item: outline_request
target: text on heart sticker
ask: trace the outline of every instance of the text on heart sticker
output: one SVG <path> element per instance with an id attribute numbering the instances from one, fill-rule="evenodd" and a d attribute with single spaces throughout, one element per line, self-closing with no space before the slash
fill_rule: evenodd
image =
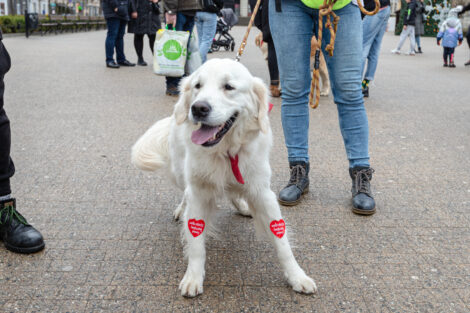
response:
<path id="1" fill-rule="evenodd" d="M 194 236 L 192 237 L 197 237 L 203 233 L 205 227 L 205 223 L 204 220 L 189 219 L 188 222 L 188 226 L 190 233 Z"/>
<path id="2" fill-rule="evenodd" d="M 270 228 L 272 232 L 276 237 L 281 238 L 284 236 L 285 232 L 285 223 L 283 219 L 277 220 L 279 221 L 273 220 L 270 224 Z"/>

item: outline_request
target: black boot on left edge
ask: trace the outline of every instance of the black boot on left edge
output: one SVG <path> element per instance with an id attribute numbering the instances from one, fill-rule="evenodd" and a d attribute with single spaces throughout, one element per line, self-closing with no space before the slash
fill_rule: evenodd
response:
<path id="1" fill-rule="evenodd" d="M 9 250 L 14 252 L 28 254 L 40 251 L 46 247 L 42 236 L 34 227 L 27 223 L 26 219 L 16 210 L 16 200 L 12 197 L 11 199 L 0 201 L 0 238 L 4 243 L 5 247 Z"/>
<path id="2" fill-rule="evenodd" d="M 374 170 L 369 167 L 356 167 L 349 170 L 350 176 L 352 180 L 352 197 L 353 207 L 352 211 L 357 214 L 364 215 L 371 215 L 376 212 L 375 205 L 375 201 L 372 194 L 370 184 Z"/>

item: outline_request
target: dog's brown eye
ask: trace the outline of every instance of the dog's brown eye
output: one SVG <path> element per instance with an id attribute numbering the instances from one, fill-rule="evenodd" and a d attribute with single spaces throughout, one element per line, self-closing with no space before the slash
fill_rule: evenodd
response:
<path id="1" fill-rule="evenodd" d="M 200 89 L 201 87 L 200 83 L 197 83 L 195 86 L 196 89 Z"/>
<path id="2" fill-rule="evenodd" d="M 224 88 L 226 89 L 224 90 L 231 90 L 236 89 L 234 87 L 229 84 L 225 84 Z"/>

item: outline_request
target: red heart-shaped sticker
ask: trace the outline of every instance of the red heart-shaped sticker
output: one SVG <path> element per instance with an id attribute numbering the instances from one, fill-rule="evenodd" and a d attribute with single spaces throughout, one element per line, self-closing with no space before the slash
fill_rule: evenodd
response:
<path id="1" fill-rule="evenodd" d="M 279 221 L 273 220 L 270 224 L 270 228 L 273 234 L 279 238 L 281 238 L 284 236 L 285 232 L 285 223 L 283 219 L 277 220 Z"/>
<path id="2" fill-rule="evenodd" d="M 188 222 L 188 226 L 190 233 L 194 236 L 192 237 L 197 237 L 203 233 L 205 227 L 205 223 L 204 220 L 189 219 Z"/>

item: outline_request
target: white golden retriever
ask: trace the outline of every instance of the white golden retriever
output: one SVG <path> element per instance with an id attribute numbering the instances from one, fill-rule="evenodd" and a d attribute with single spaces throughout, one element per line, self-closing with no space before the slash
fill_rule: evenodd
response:
<path id="1" fill-rule="evenodd" d="M 184 192 L 183 199 L 175 212 L 175 218 L 179 218 L 181 214 L 184 222 L 182 230 L 188 267 L 179 287 L 183 296 L 193 297 L 203 292 L 203 282 L 205 274 L 205 241 L 208 232 L 215 227 L 214 222 L 217 201 L 226 195 L 242 215 L 252 215 L 257 229 L 265 234 L 274 245 L 286 279 L 296 292 L 310 293 L 316 292 L 316 286 L 313 280 L 306 275 L 295 259 L 288 241 L 285 224 L 275 194 L 270 188 L 271 169 L 269 162 L 269 153 L 272 142 L 272 136 L 268 114 L 268 101 L 267 90 L 263 82 L 258 78 L 253 77 L 243 65 L 228 59 L 212 59 L 205 63 L 189 77 L 184 78 L 180 86 L 180 97 L 175 106 L 173 115 L 157 122 L 138 140 L 132 149 L 132 162 L 141 169 L 146 170 L 166 169 L 176 185 Z"/>

